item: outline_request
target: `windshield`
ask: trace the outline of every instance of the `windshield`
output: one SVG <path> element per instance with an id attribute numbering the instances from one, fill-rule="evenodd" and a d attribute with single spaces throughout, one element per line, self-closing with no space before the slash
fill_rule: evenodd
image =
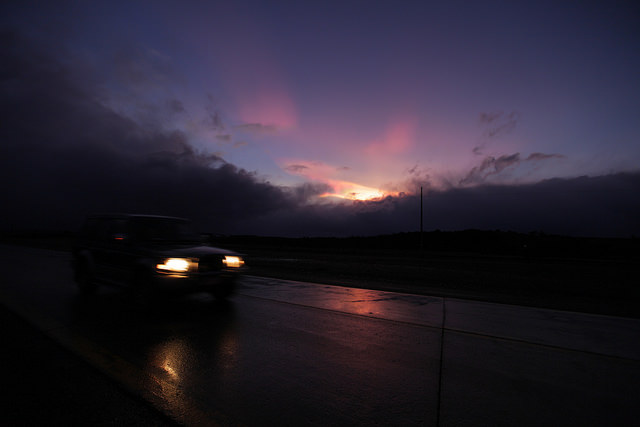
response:
<path id="1" fill-rule="evenodd" d="M 193 229 L 190 222 L 185 220 L 169 218 L 156 218 L 147 217 L 143 218 L 134 218 L 132 221 L 134 239 L 142 241 L 165 241 L 192 242 L 199 241 L 199 235 Z"/>

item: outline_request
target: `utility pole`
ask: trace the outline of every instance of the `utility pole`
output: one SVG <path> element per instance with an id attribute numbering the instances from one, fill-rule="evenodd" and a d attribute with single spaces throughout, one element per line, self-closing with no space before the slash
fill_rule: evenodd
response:
<path id="1" fill-rule="evenodd" d="M 421 185 L 420 202 L 420 245 L 421 253 L 423 250 L 423 188 Z"/>

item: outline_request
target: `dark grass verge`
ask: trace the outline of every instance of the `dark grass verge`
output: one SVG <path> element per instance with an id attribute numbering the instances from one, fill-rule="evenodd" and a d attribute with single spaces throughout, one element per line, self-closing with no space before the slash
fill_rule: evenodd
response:
<path id="1" fill-rule="evenodd" d="M 293 280 L 428 295 L 451 297 L 590 313 L 640 318 L 640 302 L 638 289 L 640 281 L 637 263 L 628 260 L 607 259 L 536 258 L 517 256 L 427 252 L 420 254 L 389 254 L 365 250 L 348 253 L 333 253 L 298 250 L 281 247 L 254 247 L 246 245 L 233 248 L 247 254 L 248 274 Z"/>

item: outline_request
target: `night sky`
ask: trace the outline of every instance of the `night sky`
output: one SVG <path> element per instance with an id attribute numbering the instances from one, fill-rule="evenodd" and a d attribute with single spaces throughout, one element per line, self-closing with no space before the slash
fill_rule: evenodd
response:
<path id="1" fill-rule="evenodd" d="M 0 190 L 0 230 L 76 229 L 87 212 L 133 212 L 192 217 L 201 230 L 218 233 L 296 236 L 346 236 L 418 231 L 420 223 L 420 187 L 424 193 L 424 230 L 494 229 L 585 236 L 640 236 L 640 5 L 630 1 L 538 2 L 376 1 L 233 1 L 61 1 L 42 2 L 4 1 L 0 7 L 1 61 Z"/>

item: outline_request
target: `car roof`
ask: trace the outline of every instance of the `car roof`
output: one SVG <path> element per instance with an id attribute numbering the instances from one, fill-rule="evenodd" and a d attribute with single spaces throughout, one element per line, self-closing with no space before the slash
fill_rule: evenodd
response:
<path id="1" fill-rule="evenodd" d="M 164 219 L 184 221 L 190 221 L 186 218 L 177 217 L 169 216 L 158 215 L 138 214 L 116 213 L 102 213 L 98 214 L 93 214 L 87 215 L 87 219 L 124 219 L 139 218 L 160 219 Z"/>

